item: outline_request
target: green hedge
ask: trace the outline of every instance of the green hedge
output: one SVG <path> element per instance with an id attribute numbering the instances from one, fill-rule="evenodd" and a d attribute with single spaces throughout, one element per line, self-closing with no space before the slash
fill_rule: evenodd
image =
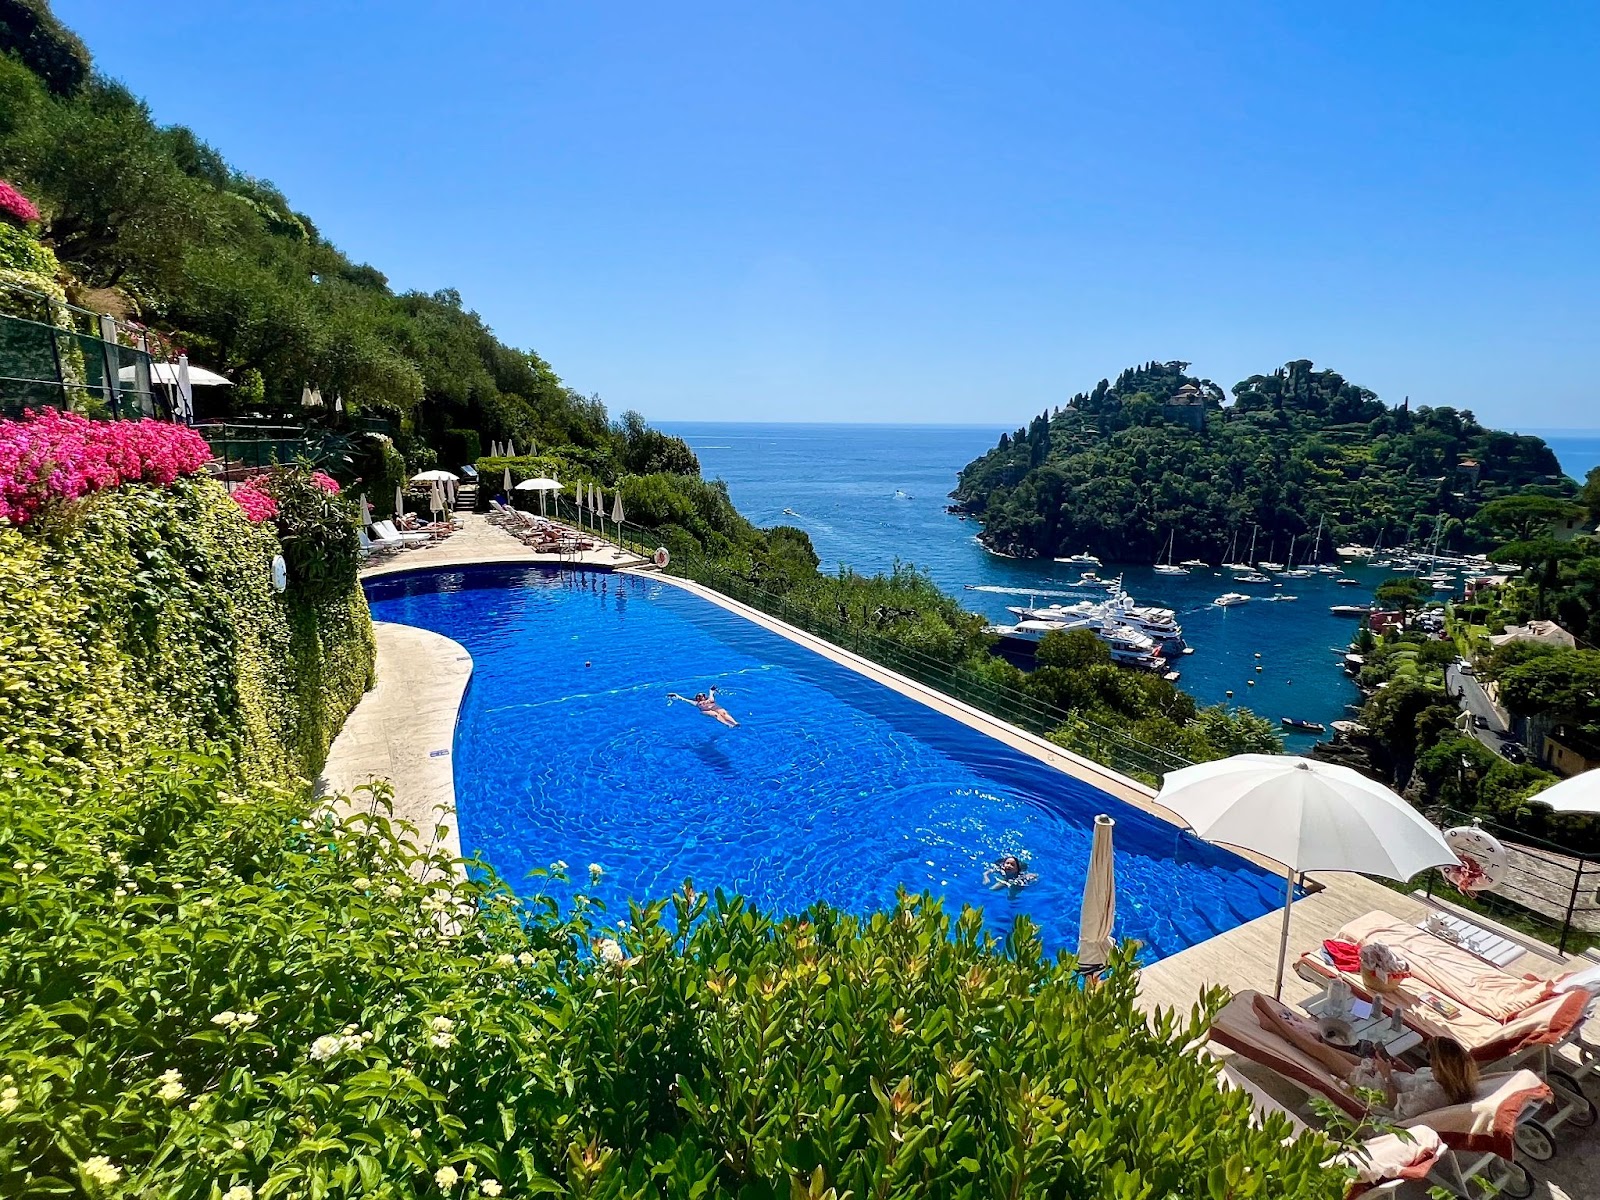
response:
<path id="1" fill-rule="evenodd" d="M 315 773 L 344 718 L 371 681 L 375 645 L 364 598 L 355 585 L 314 603 L 271 588 L 271 563 L 280 546 L 271 529 L 252 526 L 220 485 L 208 480 L 182 480 L 168 488 L 131 486 L 92 495 L 25 532 L 0 528 L 0 751 L 47 765 L 69 781 L 103 774 L 128 758 L 159 749 L 227 746 L 247 777 L 276 781 Z"/>
<path id="2" fill-rule="evenodd" d="M 1333 1200 L 1345 1190 L 1341 1173 L 1320 1168 L 1332 1147 L 1274 1117 L 1256 1127 L 1245 1094 L 1216 1087 L 1216 1061 L 1186 1048 L 1201 1032 L 1200 1018 L 1145 1020 L 1127 959 L 1101 987 L 1083 987 L 1068 960 L 1050 961 L 1025 923 L 1002 946 L 983 936 L 977 913 L 953 917 L 924 896 L 862 921 L 823 909 L 778 922 L 690 888 L 619 918 L 582 899 L 566 914 L 545 899 L 519 900 L 490 879 L 464 880 L 443 857 L 417 854 L 376 806 L 340 824 L 279 789 L 239 788 L 203 761 L 152 763 L 59 803 L 54 779 L 0 774 L 0 912 L 0 1195 L 22 1197 L 73 1194 L 201 1200 L 373 1196 L 640 1198 L 1023 1197 Z"/>

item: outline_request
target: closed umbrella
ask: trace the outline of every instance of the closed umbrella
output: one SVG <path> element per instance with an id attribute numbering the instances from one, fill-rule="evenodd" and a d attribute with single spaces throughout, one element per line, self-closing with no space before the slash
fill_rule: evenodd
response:
<path id="1" fill-rule="evenodd" d="M 362 492 L 359 498 L 359 507 L 363 526 L 372 524 L 373 513 L 365 492 Z"/>
<path id="2" fill-rule="evenodd" d="M 513 490 L 513 484 L 511 471 L 508 465 L 504 470 L 503 479 L 503 489 L 508 499 L 509 499 Z"/>
<path id="3" fill-rule="evenodd" d="M 603 536 L 604 532 L 603 526 L 605 511 L 603 489 L 596 488 L 594 509 L 596 516 L 599 531 Z"/>
<path id="4" fill-rule="evenodd" d="M 404 486 L 397 484 L 395 489 L 394 502 L 394 515 L 397 520 L 403 517 L 405 512 L 404 495 Z"/>
<path id="5" fill-rule="evenodd" d="M 192 378 L 189 363 L 186 354 L 180 354 L 177 365 L 175 392 L 177 400 L 178 416 L 183 423 L 191 423 L 194 415 Z"/>
<path id="6" fill-rule="evenodd" d="M 502 457 L 498 441 L 491 440 L 490 457 Z"/>
<path id="7" fill-rule="evenodd" d="M 508 457 L 516 457 L 516 452 L 513 440 L 508 439 L 506 445 L 506 453 Z"/>
<path id="8" fill-rule="evenodd" d="M 1531 797 L 1533 801 L 1546 804 L 1559 813 L 1600 813 L 1600 770 L 1590 770 L 1565 779 Z"/>
<path id="9" fill-rule="evenodd" d="M 437 521 L 445 510 L 445 502 L 443 486 L 440 482 L 433 482 L 430 491 L 430 510 Z"/>
<path id="10" fill-rule="evenodd" d="M 1296 876 L 1307 871 L 1351 871 L 1405 880 L 1429 867 L 1455 864 L 1458 860 L 1438 830 L 1395 792 L 1349 768 L 1290 756 L 1244 754 L 1167 773 L 1156 801 L 1183 819 L 1200 839 L 1257 852 L 1287 867 L 1287 885 L 1275 991 L 1280 997 Z"/>
<path id="11" fill-rule="evenodd" d="M 611 518 L 619 527 L 625 520 L 620 487 L 615 491 L 613 508 Z"/>
<path id="12" fill-rule="evenodd" d="M 1113 842 L 1114 820 L 1105 814 L 1095 816 L 1090 858 L 1081 910 L 1078 955 L 1080 969 L 1103 968 L 1109 960 L 1114 944 L 1112 935 L 1116 908 Z"/>

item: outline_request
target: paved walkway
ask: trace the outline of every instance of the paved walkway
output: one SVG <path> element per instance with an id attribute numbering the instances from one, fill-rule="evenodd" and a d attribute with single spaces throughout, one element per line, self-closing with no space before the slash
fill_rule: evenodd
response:
<path id="1" fill-rule="evenodd" d="M 356 707 L 332 746 L 317 787 L 321 794 L 340 794 L 348 799 L 338 807 L 346 812 L 367 810 L 368 799 L 354 789 L 375 779 L 388 780 L 393 787 L 393 817 L 415 825 L 424 848 L 437 836 L 439 848 L 456 859 L 462 854 L 456 827 L 452 748 L 457 713 L 472 671 L 472 660 L 460 643 L 433 632 L 409 626 L 377 622 L 377 682 Z M 444 835 L 435 835 L 438 826 L 445 827 Z"/>

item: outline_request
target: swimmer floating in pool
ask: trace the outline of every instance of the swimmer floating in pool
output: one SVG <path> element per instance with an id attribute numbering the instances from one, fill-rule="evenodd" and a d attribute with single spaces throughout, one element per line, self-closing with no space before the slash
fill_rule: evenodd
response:
<path id="1" fill-rule="evenodd" d="M 712 717 L 725 726 L 736 727 L 739 723 L 716 701 L 716 689 L 714 685 L 706 692 L 697 693 L 693 698 L 685 697 L 675 693 L 668 693 L 669 700 L 681 700 L 691 703 L 702 713 Z"/>
<path id="2" fill-rule="evenodd" d="M 1035 882 L 1039 876 L 1027 870 L 1028 863 L 1015 854 L 1006 854 L 997 862 L 986 867 L 984 871 L 984 881 L 994 890 L 1016 890 Z"/>

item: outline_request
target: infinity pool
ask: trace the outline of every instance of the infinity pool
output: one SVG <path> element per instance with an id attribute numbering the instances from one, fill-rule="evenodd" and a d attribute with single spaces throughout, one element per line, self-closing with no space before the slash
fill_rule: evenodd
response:
<path id="1" fill-rule="evenodd" d="M 1100 811 L 1116 817 L 1117 936 L 1140 939 L 1146 962 L 1173 953 L 1274 909 L 1282 896 L 1277 877 L 683 590 L 648 579 L 582 570 L 488 567 L 381 577 L 366 584 L 375 618 L 434 630 L 466 646 L 475 665 L 457 725 L 453 754 L 462 853 L 479 854 L 513 885 L 558 859 L 570 864 L 574 882 L 554 890 L 564 900 L 587 881 L 589 862 L 605 869 L 597 894 L 621 917 L 629 899 L 659 899 L 691 877 L 697 889 L 739 891 L 765 911 L 792 914 L 820 901 L 861 914 L 892 905 L 897 887 L 940 894 L 951 907 L 982 906 L 988 927 L 1003 935 L 1020 913 L 1039 923 L 1048 949 L 1075 949 L 1093 816 Z M 986 887 L 983 869 L 1008 852 L 1025 856 L 1039 879 L 1014 895 Z M 692 695 L 713 686 L 739 726 L 727 728 L 667 694 Z"/>

